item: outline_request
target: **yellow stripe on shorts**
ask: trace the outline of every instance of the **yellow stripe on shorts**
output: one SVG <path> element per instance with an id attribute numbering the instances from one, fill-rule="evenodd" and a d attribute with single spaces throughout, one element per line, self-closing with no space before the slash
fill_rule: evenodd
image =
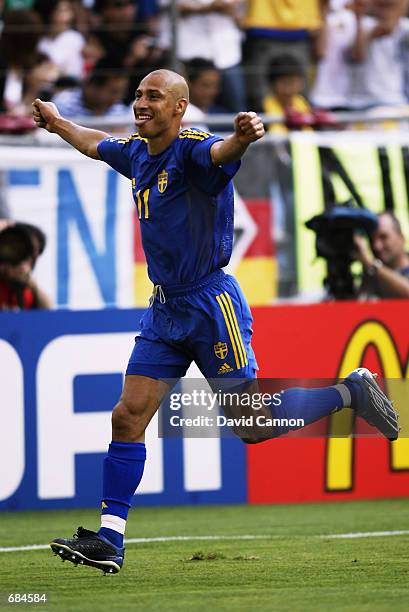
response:
<path id="1" fill-rule="evenodd" d="M 248 365 L 248 360 L 246 350 L 243 341 L 242 336 L 237 319 L 234 309 L 234 308 L 230 295 L 226 292 L 224 292 L 224 296 L 225 295 L 230 307 L 231 312 L 233 317 L 239 340 L 239 346 L 241 346 L 244 361 L 244 365 Z"/>
<path id="2" fill-rule="evenodd" d="M 221 295 L 216 295 L 216 299 L 219 305 L 223 315 L 228 332 L 233 350 L 235 358 L 237 370 L 241 368 L 239 359 L 236 345 L 233 333 L 225 308 L 221 299 Z"/>
<path id="3" fill-rule="evenodd" d="M 233 332 L 235 339 L 241 365 L 240 367 L 244 367 L 245 363 L 240 341 L 231 311 L 225 295 L 224 293 L 220 295 L 222 301 L 225 307 Z"/>

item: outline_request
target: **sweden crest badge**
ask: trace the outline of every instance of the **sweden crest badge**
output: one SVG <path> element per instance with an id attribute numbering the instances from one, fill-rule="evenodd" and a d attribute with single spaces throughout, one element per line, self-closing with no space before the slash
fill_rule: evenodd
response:
<path id="1" fill-rule="evenodd" d="M 220 359 L 225 359 L 228 353 L 228 347 L 227 343 L 219 341 L 214 346 L 214 352 L 216 356 Z"/>
<path id="2" fill-rule="evenodd" d="M 164 193 L 167 187 L 168 183 L 168 174 L 164 168 L 158 175 L 158 189 L 160 193 Z"/>

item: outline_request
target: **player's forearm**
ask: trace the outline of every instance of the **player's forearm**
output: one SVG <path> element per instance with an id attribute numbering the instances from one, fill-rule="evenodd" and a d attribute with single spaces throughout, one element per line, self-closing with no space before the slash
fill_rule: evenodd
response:
<path id="1" fill-rule="evenodd" d="M 217 166 L 241 159 L 241 158 L 247 149 L 250 143 L 244 143 L 234 134 L 233 134 L 225 139 L 214 144 L 211 149 L 211 157 L 213 164 Z"/>
<path id="2" fill-rule="evenodd" d="M 52 127 L 52 131 L 60 136 L 64 140 L 85 155 L 94 159 L 100 159 L 97 148 L 97 145 L 109 135 L 102 131 L 86 128 L 78 125 L 62 117 L 57 117 L 53 123 Z"/>

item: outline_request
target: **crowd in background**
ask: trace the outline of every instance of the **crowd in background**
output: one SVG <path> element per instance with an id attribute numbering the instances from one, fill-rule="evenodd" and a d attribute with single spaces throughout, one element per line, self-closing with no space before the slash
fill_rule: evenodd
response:
<path id="1" fill-rule="evenodd" d="M 91 116 L 131 116 L 131 105 L 138 82 L 147 72 L 160 67 L 174 67 L 175 56 L 180 70 L 184 71 L 190 85 L 191 102 L 186 119 L 189 123 L 203 123 L 209 113 L 234 113 L 247 108 L 279 116 L 293 116 L 294 121 L 315 109 L 334 110 L 372 110 L 382 107 L 405 108 L 409 101 L 409 75 L 407 71 L 409 42 L 408 0 L 177 0 L 176 49 L 172 49 L 170 0 L 0 0 L 1 19 L 0 50 L 0 112 L 17 117 L 30 116 L 32 100 L 36 97 L 54 101 L 62 114 L 68 117 Z M 272 131 L 285 131 L 284 125 L 272 125 Z"/>
<path id="2" fill-rule="evenodd" d="M 190 102 L 184 119 L 186 124 L 206 129 L 210 115 L 235 113 L 246 108 L 283 119 L 270 125 L 272 132 L 337 125 L 335 111 L 362 111 L 376 114 L 383 108 L 409 117 L 409 0 L 236 0 L 177 0 L 178 17 L 172 27 L 170 0 L 0 0 L 0 133 L 8 130 L 12 121 L 25 120 L 27 129 L 32 129 L 32 101 L 37 97 L 54 102 L 63 116 L 70 118 L 99 117 L 120 118 L 127 127 L 132 121 L 132 104 L 138 83 L 149 72 L 158 68 L 172 68 L 184 73 L 190 88 Z M 33 280 L 32 273 L 35 263 L 45 246 L 45 239 L 38 228 L 1 219 L 8 216 L 0 185 L 0 309 L 49 308 L 50 302 Z M 406 297 L 409 291 L 408 262 L 403 235 L 397 219 L 384 217 L 379 246 L 372 254 L 362 247 L 358 258 L 371 278 L 393 286 L 392 296 Z M 231 130 L 231 122 L 225 128 Z"/>

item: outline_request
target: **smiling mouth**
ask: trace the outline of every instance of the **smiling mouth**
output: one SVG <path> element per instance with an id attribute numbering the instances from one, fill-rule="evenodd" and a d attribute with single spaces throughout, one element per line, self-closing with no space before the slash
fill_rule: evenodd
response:
<path id="1" fill-rule="evenodd" d="M 152 116 L 147 114 L 141 113 L 140 113 L 136 115 L 136 122 L 140 123 L 144 123 L 152 119 Z"/>

